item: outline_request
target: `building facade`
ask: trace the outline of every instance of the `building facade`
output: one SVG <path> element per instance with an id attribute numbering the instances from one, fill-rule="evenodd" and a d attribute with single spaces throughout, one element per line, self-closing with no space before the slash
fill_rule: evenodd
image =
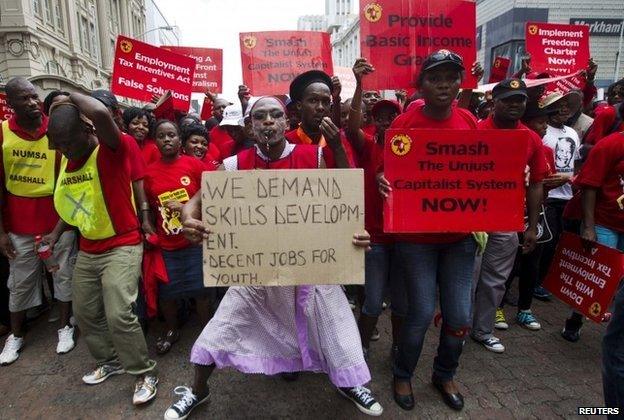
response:
<path id="1" fill-rule="evenodd" d="M 0 88 L 12 77 L 21 76 L 29 79 L 45 93 L 55 89 L 87 92 L 91 90 L 109 87 L 116 39 L 119 33 L 135 38 L 145 32 L 146 21 L 144 0 L 1 0 L 0 5 Z"/>
<path id="2" fill-rule="evenodd" d="M 326 16 L 322 15 L 305 15 L 298 18 L 297 26 L 297 30 L 304 31 L 316 31 L 325 32 L 327 29 L 327 20 Z"/>
<path id="3" fill-rule="evenodd" d="M 145 31 L 142 39 L 149 44 L 159 46 L 165 45 L 170 46 L 179 45 L 180 39 L 179 27 L 170 24 L 170 23 L 161 11 L 155 0 L 145 0 Z"/>
<path id="4" fill-rule="evenodd" d="M 485 80 L 487 80 L 490 67 L 496 56 L 503 56 L 511 59 L 512 72 L 520 68 L 521 60 L 525 55 L 525 22 L 530 21 L 570 24 L 590 24 L 590 48 L 591 54 L 598 66 L 596 85 L 600 87 L 606 87 L 615 80 L 624 77 L 624 63 L 621 64 L 617 75 L 615 74 L 616 64 L 624 15 L 624 2 L 620 0 L 602 0 L 595 2 L 584 0 L 477 0 L 477 37 L 478 59 L 484 66 L 486 71 Z"/>

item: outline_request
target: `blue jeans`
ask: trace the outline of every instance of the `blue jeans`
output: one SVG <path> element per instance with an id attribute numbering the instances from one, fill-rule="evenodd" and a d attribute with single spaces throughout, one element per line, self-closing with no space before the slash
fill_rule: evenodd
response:
<path id="1" fill-rule="evenodd" d="M 624 288 L 621 283 L 613 303 L 613 312 L 612 317 L 607 327 L 602 344 L 602 363 L 603 389 L 606 407 L 620 408 L 620 416 L 607 416 L 610 418 L 624 418 Z M 596 226 L 597 243 L 624 251 L 624 234 L 601 226 Z"/>
<path id="2" fill-rule="evenodd" d="M 393 314 L 400 316 L 404 316 L 406 312 L 407 300 L 405 295 L 404 276 L 402 269 L 402 264 L 397 255 L 394 244 L 373 244 L 371 246 L 371 250 L 366 253 L 365 262 L 365 299 L 362 308 L 362 313 L 371 317 L 377 317 L 381 314 L 385 288 L 389 285 L 391 302 L 391 309 Z"/>
<path id="3" fill-rule="evenodd" d="M 472 307 L 471 300 L 472 283 L 477 243 L 469 236 L 455 243 L 439 244 L 400 243 L 396 245 L 400 257 L 404 263 L 408 307 L 399 345 L 399 354 L 394 365 L 394 376 L 399 379 L 409 380 L 413 374 L 421 353 L 425 335 L 433 317 L 436 305 L 436 292 L 438 285 L 440 290 L 440 304 L 443 320 L 437 353 L 434 363 L 434 375 L 437 380 L 444 382 L 451 380 L 454 376 L 467 334 L 470 328 Z"/>

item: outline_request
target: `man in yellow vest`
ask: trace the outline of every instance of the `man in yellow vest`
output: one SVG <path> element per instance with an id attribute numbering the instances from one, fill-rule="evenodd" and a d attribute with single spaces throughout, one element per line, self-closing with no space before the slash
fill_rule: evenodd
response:
<path id="1" fill-rule="evenodd" d="M 83 382 L 90 385 L 101 383 L 110 376 L 126 372 L 137 377 L 133 399 L 135 405 L 144 403 L 155 397 L 158 380 L 155 374 L 155 362 L 149 358 L 145 339 L 137 318 L 132 309 L 137 297 L 143 249 L 140 227 L 132 198 L 130 158 L 132 151 L 104 104 L 86 95 L 74 93 L 51 107 L 48 134 L 51 143 L 63 156 L 54 196 L 54 206 L 64 222 L 80 231 L 80 243 L 73 276 L 73 291 L 75 315 L 91 354 L 96 360 L 96 369 L 82 377 Z"/>
<path id="2" fill-rule="evenodd" d="M 57 354 L 68 353 L 74 346 L 74 329 L 70 322 L 71 300 L 71 280 L 74 260 L 77 250 L 75 232 L 58 230 L 56 243 L 52 242 L 49 234 L 61 225 L 53 204 L 53 195 L 59 154 L 48 148 L 47 129 L 48 118 L 41 112 L 39 99 L 34 86 L 25 78 L 12 78 L 6 85 L 7 100 L 15 114 L 11 119 L 2 122 L 0 132 L 1 176 L 0 201 L 2 208 L 0 215 L 0 251 L 9 258 L 10 274 L 8 279 L 11 332 L 0 355 L 0 365 L 12 364 L 18 357 L 24 342 L 24 323 L 27 310 L 42 303 L 43 262 L 35 251 L 35 236 L 40 235 L 53 249 L 52 256 L 45 261 L 54 278 L 54 296 L 59 302 L 61 321 L 58 337 Z"/>

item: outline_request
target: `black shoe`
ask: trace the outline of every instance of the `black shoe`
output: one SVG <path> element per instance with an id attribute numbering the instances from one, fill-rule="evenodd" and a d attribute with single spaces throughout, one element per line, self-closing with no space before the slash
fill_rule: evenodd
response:
<path id="1" fill-rule="evenodd" d="M 432 383 L 437 390 L 439 391 L 442 396 L 444 402 L 451 408 L 457 411 L 463 410 L 464 405 L 464 399 L 460 392 L 454 393 L 449 393 L 444 389 L 443 384 L 434 378 L 432 378 Z"/>
<path id="2" fill-rule="evenodd" d="M 413 409 L 415 405 L 413 393 L 411 389 L 411 383 L 410 386 L 410 394 L 406 395 L 397 394 L 395 384 L 397 381 L 396 377 L 393 381 L 393 394 L 395 402 L 404 410 L 408 411 Z"/>
<path id="3" fill-rule="evenodd" d="M 583 325 L 573 321 L 574 320 L 567 319 L 564 327 L 560 335 L 566 340 L 573 343 L 579 341 L 580 337 L 580 330 Z"/>
<path id="4" fill-rule="evenodd" d="M 539 300 L 547 302 L 551 301 L 552 297 L 552 294 L 547 290 L 541 286 L 538 286 L 534 288 L 533 293 L 533 297 Z"/>
<path id="5" fill-rule="evenodd" d="M 289 382 L 293 382 L 299 379 L 299 372 L 284 372 L 279 374 L 284 381 Z"/>

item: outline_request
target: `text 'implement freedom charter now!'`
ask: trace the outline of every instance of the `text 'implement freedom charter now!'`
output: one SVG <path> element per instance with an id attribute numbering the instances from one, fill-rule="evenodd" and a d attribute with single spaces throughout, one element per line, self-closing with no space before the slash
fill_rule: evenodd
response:
<path id="1" fill-rule="evenodd" d="M 363 173 L 361 169 L 316 170 L 268 170 L 204 172 L 202 180 L 202 221 L 211 232 L 204 242 L 204 283 L 206 287 L 223 286 L 279 286 L 313 284 L 364 284 L 364 249 L 352 245 L 353 234 L 364 232 L 364 198 Z"/>

